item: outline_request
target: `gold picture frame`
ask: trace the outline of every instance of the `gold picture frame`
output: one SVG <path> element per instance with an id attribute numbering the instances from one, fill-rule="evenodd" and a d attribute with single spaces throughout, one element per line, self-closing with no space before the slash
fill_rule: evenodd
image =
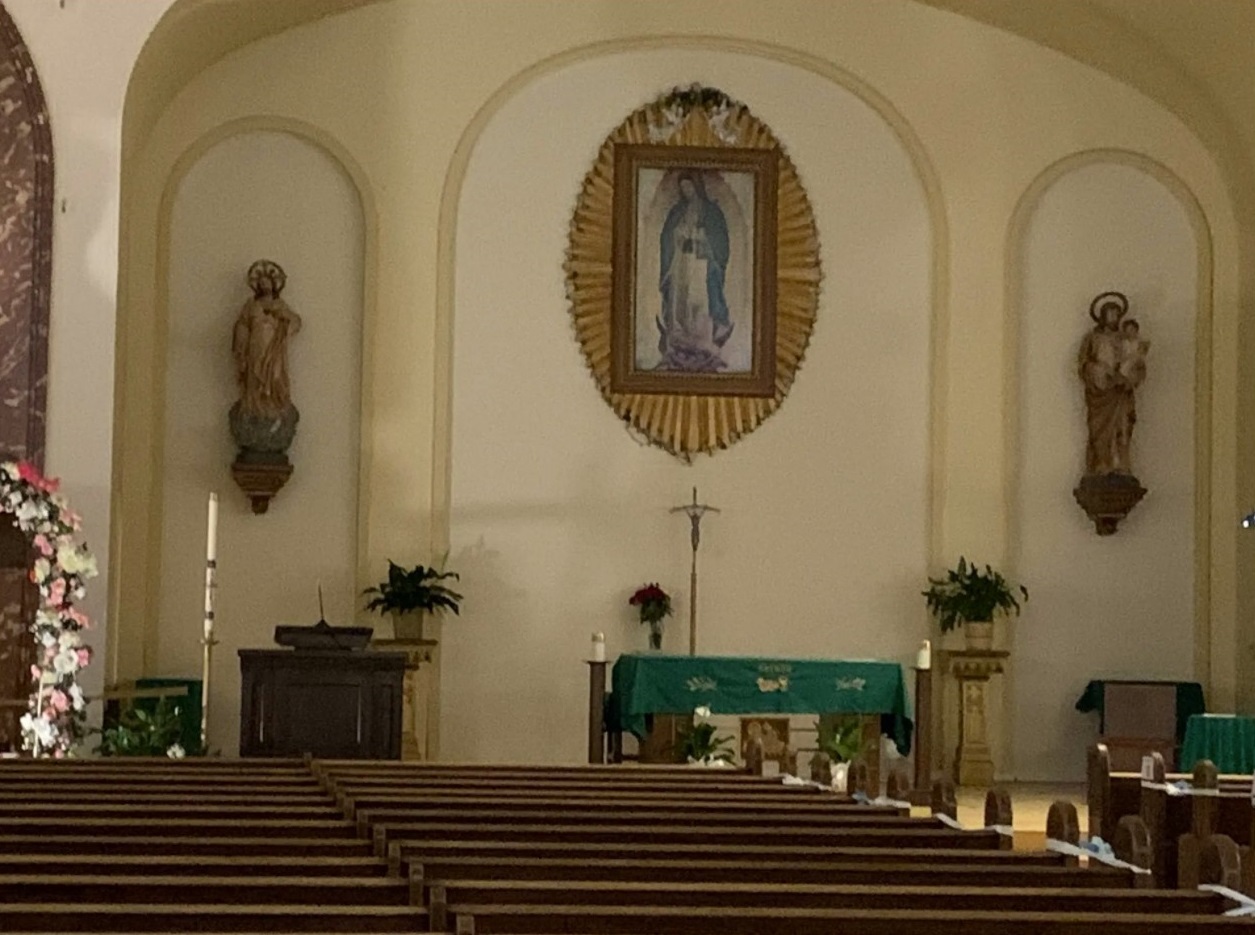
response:
<path id="1" fill-rule="evenodd" d="M 611 322 L 613 348 L 610 383 L 611 393 L 770 396 L 775 394 L 775 209 L 777 158 L 773 150 L 644 145 L 616 146 Z"/>
<path id="2" fill-rule="evenodd" d="M 687 461 L 692 455 L 726 448 L 756 428 L 779 408 L 791 388 L 814 330 L 821 276 L 818 235 L 812 209 L 793 163 L 769 128 L 744 106 L 712 87 L 676 89 L 634 112 L 607 137 L 586 177 L 572 218 L 565 271 L 576 337 L 599 391 L 617 415 L 641 437 Z M 731 228 L 740 225 L 740 268 L 735 270 L 730 243 L 726 257 L 709 237 L 711 226 L 690 212 L 689 225 L 707 228 L 694 252 L 737 278 L 735 310 L 726 291 L 731 335 L 722 345 L 714 339 L 718 315 L 710 312 L 720 304 L 709 289 L 695 309 L 673 300 L 671 308 L 686 308 L 699 321 L 706 314 L 713 348 L 719 350 L 724 366 L 657 366 L 665 350 L 648 348 L 660 340 L 669 323 L 663 313 L 663 268 L 668 213 L 677 205 L 682 174 L 700 172 L 700 180 L 723 190 L 706 200 L 718 202 Z M 703 275 L 688 268 L 689 293 L 700 292 Z M 729 205 L 740 205 L 740 219 L 728 219 Z"/>

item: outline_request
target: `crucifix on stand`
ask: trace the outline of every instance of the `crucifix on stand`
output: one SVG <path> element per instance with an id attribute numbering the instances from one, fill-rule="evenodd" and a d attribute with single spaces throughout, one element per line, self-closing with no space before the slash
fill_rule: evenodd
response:
<path id="1" fill-rule="evenodd" d="M 697 655 L 697 614 L 698 572 L 697 559 L 700 542 L 700 530 L 701 520 L 707 512 L 721 512 L 718 508 L 698 502 L 697 489 L 695 486 L 692 492 L 692 503 L 672 508 L 671 513 L 684 512 L 691 521 L 691 551 L 690 600 L 690 640 L 690 655 Z"/>

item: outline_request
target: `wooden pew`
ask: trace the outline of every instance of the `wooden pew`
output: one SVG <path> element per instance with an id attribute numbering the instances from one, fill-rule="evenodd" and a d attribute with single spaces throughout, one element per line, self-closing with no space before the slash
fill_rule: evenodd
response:
<path id="1" fill-rule="evenodd" d="M 0 854 L 34 854 L 53 855 L 70 853 L 97 856 L 151 855 L 156 856 L 233 856 L 237 858 L 293 855 L 362 857 L 373 856 L 372 842 L 354 837 L 320 837 L 312 838 L 269 836 L 259 837 L 219 837 L 166 835 L 158 837 L 142 836 L 103 837 L 91 834 L 70 834 L 54 836 L 35 832 L 24 835 L 0 835 Z"/>
<path id="2" fill-rule="evenodd" d="M 1153 859 L 1152 868 L 1158 885 L 1170 888 L 1177 886 L 1178 848 L 1180 839 L 1191 832 L 1194 822 L 1196 795 L 1173 795 L 1162 787 L 1166 779 L 1162 757 L 1155 755 L 1151 784 L 1142 784 L 1141 792 L 1140 815 L 1148 830 L 1152 845 Z M 1199 761 L 1191 780 L 1197 787 L 1210 793 L 1200 797 L 1209 799 L 1204 805 L 1208 818 L 1209 833 L 1222 833 L 1232 838 L 1241 846 L 1250 846 L 1253 816 L 1250 791 L 1240 792 L 1221 790 L 1214 766 L 1208 761 Z"/>
<path id="3" fill-rule="evenodd" d="M 31 874 L 0 875 L 0 905 L 23 903 L 52 903 L 67 899 L 67 888 L 73 886 L 72 901 L 107 904 L 164 904 L 179 903 L 263 905 L 284 904 L 324 905 L 381 905 L 402 906 L 423 904 L 421 889 L 410 886 L 407 880 L 385 876 L 362 877 L 306 876 L 274 877 L 238 874 L 238 862 L 235 875 L 201 876 L 191 879 L 184 875 L 145 874 L 133 875 L 89 874 L 77 869 L 68 877 Z"/>
<path id="4" fill-rule="evenodd" d="M 508 825 L 434 822 L 418 823 L 395 823 L 376 822 L 371 828 L 377 855 L 386 855 L 391 843 L 442 839 L 469 843 L 482 842 L 487 845 L 511 842 L 544 843 L 567 845 L 581 843 L 596 844 L 665 845 L 694 844 L 704 847 L 727 845 L 744 847 L 762 841 L 765 831 L 760 827 L 725 824 L 710 826 L 643 825 L 627 821 L 621 823 Z M 829 828 L 798 827 L 788 830 L 787 839 L 796 846 L 910 848 L 938 848 L 992 850 L 1011 846 L 1008 839 L 994 831 L 958 831 L 935 827 L 894 829 L 841 827 Z"/>
<path id="5" fill-rule="evenodd" d="M 532 840 L 510 841 L 474 841 L 427 838 L 420 840 L 390 841 L 386 851 L 390 872 L 399 875 L 411 862 L 425 862 L 438 858 L 474 856 L 491 859 L 549 858 L 634 859 L 654 857 L 696 862 L 739 860 L 772 863 L 823 862 L 845 866 L 865 866 L 906 863 L 1015 867 L 1045 866 L 1050 867 L 1076 866 L 1075 859 L 1055 852 L 925 847 L 903 848 L 811 846 L 788 843 L 702 844 L 686 841 L 651 844 L 549 842 Z"/>
<path id="6" fill-rule="evenodd" d="M 649 882 L 657 880 L 722 883 L 751 880 L 757 883 L 882 885 L 1047 887 L 1094 888 L 1116 889 L 1133 887 L 1132 872 L 1098 864 L 1087 868 L 1065 864 L 1057 856 L 1054 863 L 1019 863 L 1003 866 L 996 862 L 976 863 L 978 854 L 962 852 L 968 861 L 942 859 L 897 860 L 893 851 L 874 858 L 858 855 L 845 858 L 796 860 L 678 859 L 663 857 L 500 857 L 428 855 L 409 861 L 410 874 L 426 886 L 461 880 L 574 880 L 620 882 Z"/>
<path id="7" fill-rule="evenodd" d="M 427 931 L 429 926 L 424 908 L 407 906 L 365 906 L 235 905 L 190 903 L 147 905 L 113 905 L 106 903 L 69 903 L 60 901 L 43 904 L 0 904 L 0 931 L 20 933 L 139 933 L 152 932 L 175 933 L 201 932 L 218 933 L 260 932 L 313 933 L 367 932 L 375 933 Z"/>
<path id="8" fill-rule="evenodd" d="M 1111 771 L 1109 750 L 1100 743 L 1089 747 L 1087 762 L 1087 799 L 1090 837 L 1101 837 L 1109 842 L 1119 820 L 1123 815 L 1140 815 L 1142 780 L 1141 773 L 1120 773 Z M 1222 791 L 1251 794 L 1253 777 L 1246 775 L 1222 775 L 1217 776 L 1218 786 Z M 1163 782 L 1189 781 L 1192 774 L 1170 773 L 1162 770 Z M 1147 754 L 1156 757 L 1156 770 L 1162 769 L 1162 755 Z"/>
<path id="9" fill-rule="evenodd" d="M 543 933 L 582 933 L 600 935 L 1019 935 L 1195 935 L 1224 931 L 1250 931 L 1250 920 L 1210 915 L 1172 915 L 900 909 L 832 909 L 703 907 L 699 913 L 682 907 L 627 906 L 621 907 L 499 905 L 495 906 L 469 906 L 456 918 L 457 935 L 539 935 Z"/>
<path id="10" fill-rule="evenodd" d="M 97 855 L 57 853 L 40 854 L 0 852 L 0 875 L 36 874 L 53 875 L 63 878 L 71 874 L 90 876 L 115 875 L 156 875 L 190 877 L 222 876 L 239 872 L 242 866 L 268 877 L 360 877 L 388 875 L 388 862 L 375 856 L 310 856 L 302 851 L 278 856 L 204 855 Z"/>
<path id="11" fill-rule="evenodd" d="M 344 819 L 319 820 L 239 818 L 212 818 L 193 819 L 153 818 L 133 814 L 108 817 L 76 817 L 71 821 L 55 822 L 36 816 L 0 816 L 0 839 L 5 837 L 38 834 L 51 838 L 90 835 L 115 839 L 136 836 L 152 838 L 171 837 L 203 837 L 207 839 L 226 839 L 246 837 L 354 838 L 358 835 L 355 825 Z"/>
<path id="12" fill-rule="evenodd" d="M 449 915 L 480 914 L 485 906 L 509 905 L 546 906 L 579 906 L 594 911 L 610 907 L 671 907 L 705 911 L 709 908 L 889 910 L 908 907 L 912 910 L 998 912 L 1130 913 L 1195 915 L 1218 915 L 1232 904 L 1218 895 L 1204 892 L 1079 889 L 818 884 L 697 883 L 661 881 L 606 884 L 568 880 L 548 883 L 537 881 L 452 881 L 432 887 L 429 910 L 434 931 L 445 931 Z"/>

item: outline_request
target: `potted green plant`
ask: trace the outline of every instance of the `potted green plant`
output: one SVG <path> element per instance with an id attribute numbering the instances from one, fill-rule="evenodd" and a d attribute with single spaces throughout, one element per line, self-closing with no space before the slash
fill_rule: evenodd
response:
<path id="1" fill-rule="evenodd" d="M 366 606 L 366 610 L 392 615 L 394 636 L 399 639 L 422 639 L 425 615 L 446 609 L 457 615 L 462 595 L 439 582 L 459 579 L 458 573 L 421 565 L 406 569 L 389 560 L 388 577 L 376 586 L 365 590 L 364 596 L 374 595 Z"/>
<path id="2" fill-rule="evenodd" d="M 711 709 L 707 706 L 700 706 L 695 709 L 693 721 L 681 737 L 679 752 L 684 761 L 691 765 L 704 766 L 731 766 L 733 755 L 731 748 L 732 738 L 728 736 L 717 736 L 715 727 L 709 720 L 712 715 Z"/>
<path id="3" fill-rule="evenodd" d="M 943 633 L 947 633 L 962 625 L 968 649 L 989 649 L 992 645 L 992 621 L 997 613 L 1020 615 L 1020 600 L 1027 602 L 1029 596 L 1026 587 L 1009 583 L 1002 574 L 985 565 L 983 570 L 975 563 L 969 563 L 961 556 L 956 568 L 949 570 L 944 578 L 929 578 L 929 588 L 922 592 L 929 610 L 937 620 Z"/>
<path id="4" fill-rule="evenodd" d="M 863 755 L 865 747 L 865 738 L 862 721 L 858 715 L 825 717 L 816 722 L 817 744 L 819 751 L 827 755 L 830 761 L 833 787 L 842 791 L 847 789 L 850 764 Z"/>

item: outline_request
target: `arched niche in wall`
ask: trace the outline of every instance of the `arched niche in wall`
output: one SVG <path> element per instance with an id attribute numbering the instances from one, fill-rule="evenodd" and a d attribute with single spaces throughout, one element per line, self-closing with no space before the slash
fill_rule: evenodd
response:
<path id="1" fill-rule="evenodd" d="M 146 558 L 161 573 L 153 583 L 154 614 L 144 634 L 148 675 L 195 676 L 200 670 L 201 647 L 194 621 L 202 605 L 206 495 L 213 489 L 221 494 L 218 567 L 218 662 L 211 688 L 211 746 L 233 750 L 238 740 L 239 668 L 228 664 L 239 648 L 267 646 L 277 623 L 317 620 L 321 586 L 328 621 L 351 621 L 357 602 L 358 513 L 365 229 L 362 197 L 351 175 L 334 153 L 306 134 L 256 127 L 214 141 L 171 180 L 163 277 L 165 293 L 162 411 L 157 498 L 160 522 L 159 553 Z M 252 261 L 265 257 L 278 263 L 288 275 L 283 297 L 304 322 L 287 349 L 293 399 L 301 417 L 290 453 L 295 473 L 264 516 L 256 516 L 228 470 L 236 454 L 226 415 L 238 395 L 230 349 L 232 329 L 249 291 L 245 276 Z"/>
<path id="2" fill-rule="evenodd" d="M 1132 152 L 1104 150 L 1073 155 L 1045 171 L 1020 200 L 1009 237 L 1009 337 L 1014 380 L 1012 440 L 1013 565 L 1033 595 L 1022 619 L 1014 622 L 1013 669 L 1008 685 L 1015 714 L 1010 735 L 1021 738 L 1033 724 L 1034 743 L 1015 745 L 1014 774 L 1024 781 L 1072 781 L 1083 775 L 1088 722 L 1072 706 L 1089 678 L 1207 679 L 1207 652 L 1210 435 L 1208 431 L 1211 248 L 1206 221 L 1196 200 L 1182 181 L 1157 162 Z M 1137 392 L 1131 465 L 1150 493 L 1113 536 L 1100 537 L 1071 494 L 1085 467 L 1086 413 L 1077 360 L 1081 341 L 1090 328 L 1089 302 L 1108 289 L 1127 293 L 1143 338 L 1149 339 L 1148 376 Z"/>
<path id="3" fill-rule="evenodd" d="M 0 455 L 42 464 L 44 455 L 53 204 L 53 152 L 47 108 L 35 66 L 13 19 L 0 5 L 0 224 L 8 234 L 0 240 L 0 369 Z M 24 568 L 0 567 L 0 750 L 20 742 L 19 718 L 30 690 L 29 668 L 32 650 L 25 626 L 34 607 Z"/>

